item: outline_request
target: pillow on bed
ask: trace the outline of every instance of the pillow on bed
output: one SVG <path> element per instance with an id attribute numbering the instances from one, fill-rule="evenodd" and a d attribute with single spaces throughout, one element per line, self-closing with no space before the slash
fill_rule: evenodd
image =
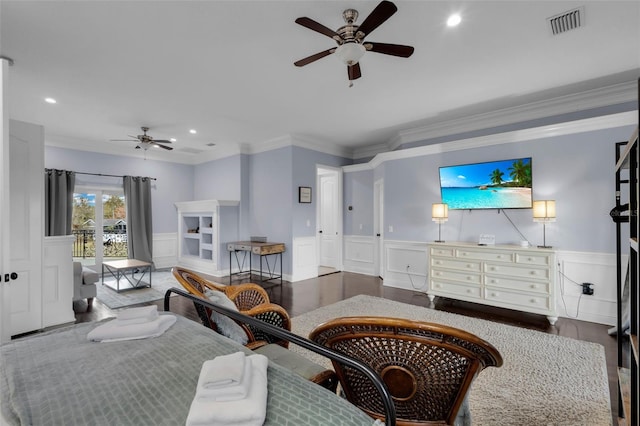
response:
<path id="1" fill-rule="evenodd" d="M 248 339 L 247 334 L 241 326 L 232 319 L 218 312 L 212 311 L 211 320 L 216 324 L 217 328 L 221 334 L 243 345 L 247 345 Z M 205 296 L 213 303 L 237 312 L 238 310 L 234 302 L 229 299 L 223 292 L 206 289 L 205 292 Z"/>

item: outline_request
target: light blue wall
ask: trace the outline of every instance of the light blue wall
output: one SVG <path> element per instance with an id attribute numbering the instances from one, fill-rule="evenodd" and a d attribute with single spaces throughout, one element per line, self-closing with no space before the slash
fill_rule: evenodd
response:
<path id="1" fill-rule="evenodd" d="M 532 156 L 534 199 L 555 199 L 557 206 L 557 221 L 547 225 L 547 243 L 564 250 L 613 253 L 615 249 L 614 225 L 608 213 L 614 205 L 614 182 L 615 142 L 626 141 L 633 129 L 628 126 L 623 128 L 595 131 L 565 136 L 422 156 L 385 162 L 374 170 L 371 186 L 376 178 L 384 178 L 384 226 L 386 239 L 413 241 L 431 241 L 438 238 L 438 226 L 430 220 L 431 204 L 440 201 L 438 167 L 443 166 Z M 530 208 L 503 212 L 496 210 L 457 210 L 449 212 L 449 221 L 442 225 L 442 236 L 444 240 L 477 242 L 479 234 L 494 234 L 498 244 L 517 243 L 523 239 L 518 230 L 534 245 L 542 244 L 542 225 L 532 221 Z M 345 175 L 345 188 L 366 186 L 367 175 L 359 171 Z M 360 235 L 351 223 L 350 234 Z M 393 232 L 389 232 L 389 226 L 393 226 Z M 348 223 L 349 214 L 345 213 Z"/>
<path id="2" fill-rule="evenodd" d="M 292 180 L 292 201 L 293 205 L 292 226 L 292 232 L 294 237 L 306 237 L 315 235 L 316 225 L 316 213 L 318 204 L 318 191 L 316 185 L 316 180 L 317 166 L 326 166 L 338 168 L 342 166 L 352 164 L 350 159 L 322 153 L 308 149 L 294 146 L 293 149 Z M 299 186 L 312 187 L 312 203 L 298 203 L 298 190 Z M 309 224 L 307 227 L 307 220 Z"/>
<path id="3" fill-rule="evenodd" d="M 373 178 L 374 174 L 373 170 L 366 170 L 345 174 L 344 182 L 344 235 L 361 235 L 370 236 L 374 234 L 373 217 L 374 196 L 373 185 Z M 350 205 L 353 210 L 348 210 Z"/>
<path id="4" fill-rule="evenodd" d="M 195 166 L 194 175 L 194 189 L 193 191 L 195 200 L 240 200 L 241 194 L 241 182 L 242 178 L 241 169 L 241 155 L 235 155 L 229 157 L 200 164 Z"/>
<path id="5" fill-rule="evenodd" d="M 45 167 L 101 174 L 144 176 L 157 178 L 152 184 L 153 232 L 160 233 L 177 232 L 177 214 L 174 203 L 178 201 L 186 201 L 193 200 L 194 192 L 194 171 L 193 166 L 167 162 L 97 153 L 46 146 L 45 151 Z M 122 187 L 122 179 L 117 178 L 97 177 L 78 175 L 76 180 L 80 183 Z"/>
<path id="6" fill-rule="evenodd" d="M 269 242 L 285 242 L 287 249 L 283 256 L 283 270 L 288 274 L 291 270 L 291 262 L 292 220 L 293 216 L 292 209 L 292 147 L 291 146 L 251 155 L 249 160 L 250 200 L 250 236 L 266 236 Z"/>

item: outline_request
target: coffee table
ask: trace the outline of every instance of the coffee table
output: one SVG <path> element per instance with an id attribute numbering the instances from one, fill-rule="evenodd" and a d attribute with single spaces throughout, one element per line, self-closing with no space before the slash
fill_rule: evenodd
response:
<path id="1" fill-rule="evenodd" d="M 102 262 L 102 285 L 105 285 L 105 270 L 113 276 L 116 280 L 116 284 L 115 288 L 109 284 L 106 286 L 118 292 L 134 289 L 149 287 L 151 287 L 152 274 L 151 273 L 151 263 L 134 259 L 122 259 L 124 260 L 106 261 Z M 120 282 L 121 278 L 125 278 L 131 286 L 126 288 L 120 289 Z M 142 279 L 148 271 L 149 277 L 149 282 L 142 283 Z M 141 274 L 136 280 L 135 273 L 140 272 Z M 130 271 L 130 277 L 126 275 Z"/>

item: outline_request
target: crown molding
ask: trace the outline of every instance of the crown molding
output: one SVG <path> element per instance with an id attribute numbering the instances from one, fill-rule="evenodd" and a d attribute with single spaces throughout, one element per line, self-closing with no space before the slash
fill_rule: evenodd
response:
<path id="1" fill-rule="evenodd" d="M 343 167 L 344 172 L 356 172 L 374 169 L 387 161 L 437 154 L 454 151 L 535 140 L 554 137 L 633 125 L 637 124 L 638 110 L 626 112 L 537 127 L 465 139 L 382 153 L 377 155 L 367 163 L 352 165 Z"/>
<path id="2" fill-rule="evenodd" d="M 561 96 L 545 100 L 466 117 L 400 131 L 396 137 L 389 142 L 389 150 L 393 151 L 405 144 L 415 142 L 427 140 L 439 137 L 495 127 L 570 113 L 635 101 L 637 97 L 637 81 L 628 82 L 586 91 L 576 94 Z"/>

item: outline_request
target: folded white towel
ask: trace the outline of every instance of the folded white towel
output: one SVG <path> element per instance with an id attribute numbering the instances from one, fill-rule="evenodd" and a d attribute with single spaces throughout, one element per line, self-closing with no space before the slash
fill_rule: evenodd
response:
<path id="1" fill-rule="evenodd" d="M 257 354 L 246 357 L 246 361 L 251 364 L 251 377 L 249 391 L 246 398 L 233 401 L 212 401 L 205 398 L 199 398 L 197 394 L 192 402 L 186 422 L 187 426 L 209 425 L 230 426 L 262 426 L 266 417 L 267 403 L 267 371 L 268 359 L 262 355 Z"/>
<path id="2" fill-rule="evenodd" d="M 213 389 L 241 384 L 245 371 L 246 357 L 245 353 L 240 351 L 231 354 L 219 356 L 211 360 L 206 361 L 203 363 L 199 378 L 198 387 L 206 389 Z"/>
<path id="3" fill-rule="evenodd" d="M 117 313 L 116 319 L 120 325 L 140 324 L 141 323 L 150 322 L 158 318 L 157 305 L 153 305 L 149 306 L 123 309 Z"/>
<path id="4" fill-rule="evenodd" d="M 196 397 L 202 399 L 212 401 L 233 401 L 243 399 L 247 397 L 251 384 L 252 374 L 252 365 L 251 361 L 247 361 L 243 363 L 244 365 L 244 369 L 241 381 L 237 383 L 224 386 L 219 386 L 208 387 L 205 385 L 199 385 L 196 393 Z"/>
<path id="5" fill-rule="evenodd" d="M 139 324 L 123 325 L 119 325 L 116 320 L 109 321 L 93 329 L 87 336 L 87 340 L 102 342 L 108 342 L 148 338 L 160 336 L 176 322 L 177 318 L 171 314 L 161 315 L 154 321 Z"/>

